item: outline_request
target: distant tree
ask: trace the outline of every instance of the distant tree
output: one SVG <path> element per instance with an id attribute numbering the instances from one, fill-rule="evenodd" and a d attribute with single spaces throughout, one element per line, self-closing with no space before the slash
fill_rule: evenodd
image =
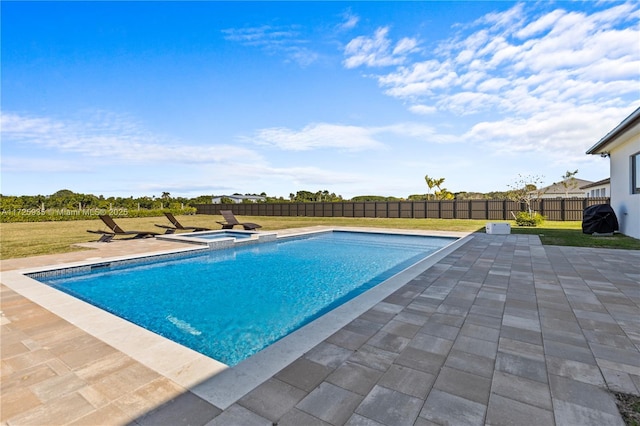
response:
<path id="1" fill-rule="evenodd" d="M 318 191 L 316 194 L 316 201 L 329 202 L 336 202 L 343 201 L 343 200 L 342 196 L 331 193 L 330 194 L 328 190 L 324 190 L 322 191 Z"/>
<path id="2" fill-rule="evenodd" d="M 386 197 L 382 196 L 370 195 L 359 195 L 361 196 L 356 196 L 351 198 L 352 203 L 353 202 L 361 202 L 380 201 L 386 201 Z"/>
<path id="3" fill-rule="evenodd" d="M 311 191 L 301 190 L 296 192 L 298 193 L 294 194 L 290 194 L 290 198 L 292 202 L 311 202 L 315 201 L 315 197 L 316 197 L 315 193 L 309 192 Z"/>
<path id="4" fill-rule="evenodd" d="M 370 195 L 361 195 L 363 196 L 358 196 L 352 197 L 350 201 L 357 202 L 371 202 L 376 201 L 380 202 L 389 201 L 400 201 L 403 199 L 401 198 L 384 196 Z"/>
<path id="5" fill-rule="evenodd" d="M 7 196 L 0 194 L 0 210 L 6 211 L 11 210 L 24 208 L 24 201 L 22 197 L 14 196 Z"/>
<path id="6" fill-rule="evenodd" d="M 456 199 L 463 200 L 471 200 L 486 199 L 490 198 L 487 194 L 475 192 L 470 192 L 462 191 L 454 194 L 454 198 Z"/>
<path id="7" fill-rule="evenodd" d="M 169 192 L 162 192 L 161 198 L 166 201 L 171 200 L 171 196 Z"/>
<path id="8" fill-rule="evenodd" d="M 153 209 L 154 207 L 154 197 L 143 196 L 138 198 L 134 200 L 139 207 L 143 209 Z"/>
<path id="9" fill-rule="evenodd" d="M 288 200 L 281 196 L 279 197 L 269 197 L 265 195 L 265 203 L 280 203 L 289 202 L 292 200 L 288 199 Z"/>
<path id="10" fill-rule="evenodd" d="M 189 200 L 187 202 L 188 205 L 193 206 L 197 204 L 207 204 L 211 203 L 212 196 L 210 195 L 202 195 L 197 197 L 196 197 Z"/>
<path id="11" fill-rule="evenodd" d="M 562 177 L 562 179 L 561 183 L 564 188 L 565 192 L 565 198 L 567 198 L 570 190 L 577 188 L 578 184 L 577 180 L 576 180 L 575 176 L 578 172 L 577 168 L 574 172 L 567 171 Z"/>
<path id="12" fill-rule="evenodd" d="M 507 186 L 511 189 L 508 193 L 508 198 L 525 204 L 530 217 L 533 217 L 535 212 L 533 211 L 532 204 L 534 200 L 538 200 L 543 193 L 536 188 L 542 183 L 542 177 L 538 176 L 523 176 L 519 174 L 517 180 L 512 184 Z"/>
<path id="13" fill-rule="evenodd" d="M 420 201 L 427 200 L 429 194 L 412 194 L 407 197 L 407 200 L 412 201 Z"/>
<path id="14" fill-rule="evenodd" d="M 301 190 L 295 194 L 291 193 L 289 197 L 292 202 L 337 202 L 343 200 L 342 196 L 331 193 L 327 190 L 318 191 L 314 193 L 306 190 Z"/>
<path id="15" fill-rule="evenodd" d="M 454 194 L 449 191 L 445 188 L 439 188 L 439 190 L 435 192 L 435 197 L 439 200 L 450 200 L 455 198 Z"/>
<path id="16" fill-rule="evenodd" d="M 487 199 L 508 199 L 509 197 L 509 191 L 492 191 L 485 194 Z"/>
<path id="17" fill-rule="evenodd" d="M 49 197 L 54 198 L 70 197 L 76 194 L 72 191 L 67 189 L 63 189 L 56 192 Z"/>

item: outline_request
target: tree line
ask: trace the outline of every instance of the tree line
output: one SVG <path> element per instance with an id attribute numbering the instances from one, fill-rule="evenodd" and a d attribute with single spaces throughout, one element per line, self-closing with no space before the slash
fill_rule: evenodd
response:
<path id="1" fill-rule="evenodd" d="M 17 196 L 0 194 L 0 209 L 4 211 L 22 209 L 67 209 L 72 210 L 125 208 L 130 210 L 179 209 L 194 207 L 198 204 L 211 204 L 212 195 L 203 195 L 191 198 L 183 197 L 174 197 L 165 191 L 161 196 L 123 197 L 105 197 L 101 195 L 78 193 L 64 189 L 50 195 L 25 195 Z M 248 203 L 256 202 L 275 203 L 289 202 L 296 203 L 314 202 L 371 201 L 401 201 L 406 200 L 413 201 L 447 199 L 500 199 L 511 198 L 512 191 L 483 193 L 471 192 L 446 193 L 439 191 L 434 194 L 418 194 L 410 195 L 405 198 L 401 197 L 374 195 L 363 195 L 345 199 L 340 195 L 324 190 L 314 192 L 304 190 L 291 193 L 288 199 L 283 197 L 270 197 L 265 194 L 243 194 L 247 195 L 259 195 L 264 197 L 264 201 L 258 201 L 244 200 Z M 233 203 L 232 199 L 227 199 L 223 197 L 221 201 L 225 204 Z"/>
<path id="2" fill-rule="evenodd" d="M 194 207 L 198 204 L 211 202 L 211 196 L 202 196 L 194 198 L 172 197 L 167 191 L 158 197 L 153 196 L 133 197 L 106 197 L 99 195 L 76 193 L 66 188 L 49 195 L 31 195 L 13 196 L 0 194 L 0 207 L 3 211 L 23 209 L 38 209 L 42 210 L 51 209 L 85 210 L 90 209 L 108 209 L 121 208 L 133 210 L 142 209 L 150 210 L 155 209 L 178 209 L 188 207 Z"/>
<path id="3" fill-rule="evenodd" d="M 160 196 L 124 197 L 106 197 L 99 195 L 76 193 L 66 188 L 49 195 L 29 195 L 13 196 L 0 194 L 0 208 L 4 211 L 24 209 L 67 209 L 71 210 L 120 208 L 132 210 L 178 209 L 193 208 L 199 204 L 211 204 L 213 195 L 202 195 L 192 198 L 174 197 L 168 192 L 162 192 Z M 445 178 L 434 178 L 426 175 L 424 179 L 427 186 L 427 194 L 413 194 L 405 198 L 379 195 L 361 195 L 348 199 L 327 190 L 313 191 L 302 190 L 289 194 L 289 198 L 269 196 L 265 193 L 244 195 L 259 196 L 263 200 L 247 199 L 242 202 L 251 203 L 257 202 L 272 203 L 290 202 L 295 203 L 315 202 L 368 201 L 419 201 L 426 200 L 513 199 L 529 203 L 542 179 L 538 176 L 519 176 L 517 181 L 510 185 L 508 191 L 495 191 L 486 193 L 474 192 L 461 192 L 453 193 L 443 187 Z M 577 171 L 567 172 L 563 177 L 563 184 L 571 185 Z M 232 199 L 223 197 L 220 201 L 224 204 L 233 203 Z M 242 196 L 237 193 L 233 196 Z"/>

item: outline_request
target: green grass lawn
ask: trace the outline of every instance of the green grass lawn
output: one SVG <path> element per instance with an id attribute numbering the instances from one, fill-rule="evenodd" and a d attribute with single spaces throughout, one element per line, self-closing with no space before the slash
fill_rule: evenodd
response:
<path id="1" fill-rule="evenodd" d="M 67 252 L 77 250 L 72 244 L 97 240 L 98 235 L 85 232 L 88 230 L 107 229 L 99 219 L 83 221 L 0 223 L 0 259 L 6 259 Z M 312 226 L 317 225 L 367 227 L 471 232 L 484 232 L 487 220 L 421 219 L 344 218 L 297 217 L 239 216 L 240 221 L 260 223 L 263 231 Z M 512 233 L 533 234 L 539 235 L 544 244 L 631 249 L 640 250 L 640 241 L 623 235 L 616 235 L 612 237 L 595 237 L 581 233 L 581 222 L 555 222 L 547 221 L 541 227 L 533 228 L 518 227 L 511 221 Z M 169 224 L 165 217 L 153 217 L 151 218 L 119 218 L 115 221 L 125 230 L 135 230 L 163 232 L 161 228 L 155 227 L 154 224 Z M 222 216 L 198 215 L 176 217 L 182 224 L 220 229 L 215 220 L 222 220 Z"/>
<path id="2" fill-rule="evenodd" d="M 580 225 L 577 229 L 551 227 L 548 222 L 539 227 L 535 228 L 527 228 L 519 227 L 512 229 L 513 233 L 528 234 L 538 235 L 544 245 L 555 245 L 585 247 L 602 248 L 627 249 L 632 250 L 640 250 L 640 240 L 635 239 L 621 234 L 615 234 L 612 236 L 595 236 L 582 233 Z"/>

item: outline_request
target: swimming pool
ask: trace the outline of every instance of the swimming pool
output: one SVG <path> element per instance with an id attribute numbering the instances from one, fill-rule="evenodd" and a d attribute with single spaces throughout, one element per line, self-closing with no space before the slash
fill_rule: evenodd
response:
<path id="1" fill-rule="evenodd" d="M 220 250 L 207 250 L 173 259 L 148 259 L 132 264 L 97 264 L 77 272 L 33 276 L 38 280 L 224 363 L 233 366 L 299 328 L 453 242 L 457 238 L 333 231 L 300 238 L 285 238 L 275 241 Z"/>

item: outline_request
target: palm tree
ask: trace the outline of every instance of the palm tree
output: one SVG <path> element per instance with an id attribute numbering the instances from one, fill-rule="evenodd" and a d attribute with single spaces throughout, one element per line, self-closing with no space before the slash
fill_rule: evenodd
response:
<path id="1" fill-rule="evenodd" d="M 444 182 L 446 178 L 442 178 L 434 179 L 436 178 L 431 178 L 426 174 L 425 180 L 429 189 L 429 191 L 427 195 L 427 199 L 431 198 L 431 189 L 436 188 L 439 190 L 434 193 L 434 199 L 438 198 L 443 199 L 449 199 L 449 197 L 445 194 L 449 192 L 445 189 L 442 189 L 441 186 Z"/>
<path id="2" fill-rule="evenodd" d="M 431 194 L 431 190 L 436 186 L 435 184 L 435 180 L 427 175 L 425 175 L 425 180 L 428 187 L 427 200 L 429 199 Z"/>

